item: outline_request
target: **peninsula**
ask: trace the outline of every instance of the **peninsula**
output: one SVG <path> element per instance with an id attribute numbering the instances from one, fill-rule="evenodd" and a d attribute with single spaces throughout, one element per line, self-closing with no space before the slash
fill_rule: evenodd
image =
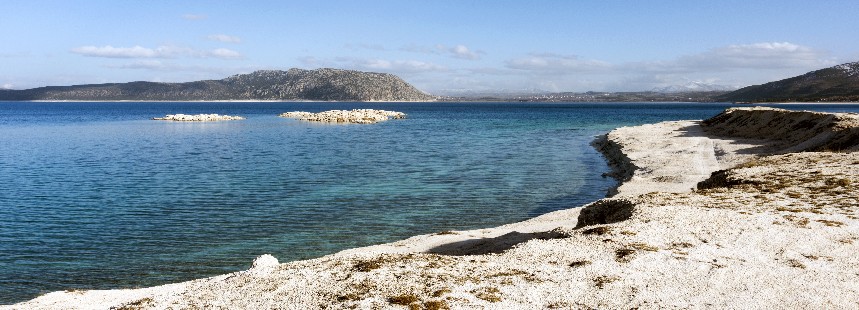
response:
<path id="1" fill-rule="evenodd" d="M 732 108 L 706 121 L 676 121 L 615 129 L 594 143 L 614 167 L 614 175 L 622 181 L 613 196 L 579 207 L 549 213 L 526 221 L 493 228 L 422 235 L 397 242 L 349 250 L 315 259 L 281 264 L 272 255 L 259 256 L 248 270 L 204 279 L 139 289 L 54 292 L 10 307 L 14 309 L 65 309 L 88 308 L 144 309 L 187 308 L 389 308 L 393 309 L 510 308 L 857 308 L 859 264 L 859 190 L 859 114 L 832 114 L 764 108 Z"/>
<path id="2" fill-rule="evenodd" d="M 433 101 L 434 97 L 421 91 L 394 75 L 390 74 L 326 68 L 311 70 L 306 70 L 293 68 L 287 71 L 273 70 L 262 70 L 247 74 L 241 74 L 218 80 L 208 80 L 180 83 L 135 82 L 65 86 L 52 86 L 21 90 L 0 90 L 0 100 L 21 101 L 44 100 L 113 101 L 201 101 L 224 100 L 285 100 L 344 101 Z"/>

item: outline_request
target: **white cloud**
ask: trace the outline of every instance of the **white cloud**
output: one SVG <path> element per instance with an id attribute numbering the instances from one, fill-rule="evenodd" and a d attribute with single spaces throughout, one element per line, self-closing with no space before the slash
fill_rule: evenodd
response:
<path id="1" fill-rule="evenodd" d="M 188 65 L 180 64 L 158 60 L 152 60 L 147 59 L 143 60 L 139 60 L 128 63 L 116 65 L 106 65 L 105 68 L 120 69 L 125 69 L 149 71 L 177 73 L 202 73 L 222 75 L 227 75 L 235 73 L 237 71 L 251 71 L 259 69 L 255 67 L 228 67 L 214 66 Z"/>
<path id="2" fill-rule="evenodd" d="M 528 56 L 509 60 L 506 62 L 506 66 L 511 69 L 557 74 L 571 74 L 585 72 L 606 71 L 612 69 L 613 65 L 607 62 L 595 60 L 589 60 L 581 59 L 575 55 L 565 55 L 550 53 L 533 53 Z"/>
<path id="3" fill-rule="evenodd" d="M 130 63 L 121 65 L 107 66 L 112 68 L 131 69 L 136 69 L 159 70 L 163 70 L 169 67 L 162 62 L 157 60 L 141 60 Z"/>
<path id="4" fill-rule="evenodd" d="M 447 67 L 434 63 L 416 60 L 391 60 L 376 58 L 338 57 L 331 59 L 324 59 L 311 56 L 297 58 L 304 65 L 310 67 L 331 67 L 367 71 L 382 72 L 398 74 L 415 74 L 433 72 L 441 72 L 448 71 Z"/>
<path id="5" fill-rule="evenodd" d="M 401 51 L 416 53 L 431 54 L 439 54 L 444 51 L 445 47 L 443 45 L 429 46 L 417 45 L 413 44 L 409 44 L 400 48 Z"/>
<path id="6" fill-rule="evenodd" d="M 360 66 L 371 69 L 382 70 L 389 70 L 393 68 L 394 64 L 390 61 L 378 59 L 371 59 L 369 60 L 365 60 L 361 61 Z"/>
<path id="7" fill-rule="evenodd" d="M 169 57 L 169 52 L 166 48 L 158 49 L 145 48 L 140 46 L 128 47 L 115 47 L 108 45 L 103 47 L 89 46 L 85 46 L 74 48 L 71 51 L 75 53 L 90 57 L 122 58 L 148 58 Z"/>
<path id="8" fill-rule="evenodd" d="M 840 63 L 824 51 L 788 42 L 764 42 L 760 43 L 731 45 L 713 48 L 702 52 L 659 61 L 611 63 L 606 61 L 587 59 L 574 55 L 566 55 L 550 53 L 533 53 L 526 56 L 510 59 L 505 62 L 505 66 L 509 71 L 526 73 L 524 83 L 539 85 L 557 85 L 557 89 L 574 91 L 595 90 L 637 91 L 676 85 L 685 85 L 695 81 L 736 87 L 762 83 L 787 78 Z M 499 70 L 495 72 L 485 72 L 498 78 L 515 79 L 508 71 Z"/>
<path id="9" fill-rule="evenodd" d="M 470 50 L 464 45 L 457 45 L 457 46 L 450 48 L 448 52 L 452 53 L 453 57 L 463 59 L 474 60 L 479 59 L 479 55 L 477 53 Z"/>
<path id="10" fill-rule="evenodd" d="M 412 73 L 419 72 L 442 71 L 447 69 L 443 66 L 423 61 L 411 60 L 398 60 L 368 59 L 343 59 L 348 61 L 347 65 L 363 70 L 391 72 L 396 73 Z"/>
<path id="11" fill-rule="evenodd" d="M 760 43 L 722 46 L 701 53 L 682 56 L 672 60 L 647 62 L 635 62 L 623 64 L 623 68 L 634 72 L 666 74 L 701 73 L 729 72 L 747 70 L 765 70 L 769 71 L 800 70 L 813 70 L 827 67 L 837 64 L 836 60 L 823 51 L 787 42 L 766 42 Z"/>
<path id="12" fill-rule="evenodd" d="M 312 56 L 302 56 L 304 57 L 299 57 L 297 60 L 301 63 L 307 66 L 313 67 L 326 66 L 325 61 L 316 57 Z"/>
<path id="13" fill-rule="evenodd" d="M 763 42 L 759 43 L 730 45 L 713 48 L 700 53 L 682 56 L 670 60 L 647 62 L 633 62 L 618 65 L 618 70 L 627 73 L 615 80 L 613 89 L 649 89 L 657 87 L 684 85 L 692 81 L 714 81 L 709 83 L 716 83 L 727 86 L 738 87 L 769 82 L 799 75 L 807 72 L 832 66 L 838 64 L 837 60 L 824 51 L 788 42 Z"/>
<path id="14" fill-rule="evenodd" d="M 224 48 L 220 48 L 213 50 L 208 54 L 212 57 L 224 59 L 238 59 L 243 57 L 239 52 L 232 50 Z"/>
<path id="15" fill-rule="evenodd" d="M 786 42 L 766 42 L 753 44 L 731 45 L 712 49 L 706 52 L 695 55 L 691 55 L 679 58 L 676 62 L 679 67 L 694 69 L 778 69 L 791 68 L 813 68 L 834 65 L 834 60 L 830 58 L 823 52 L 808 47 Z"/>
<path id="16" fill-rule="evenodd" d="M 506 68 L 555 74 L 599 73 L 624 75 L 647 74 L 681 74 L 723 72 L 743 70 L 768 70 L 799 69 L 814 70 L 834 65 L 838 63 L 824 52 L 807 47 L 787 42 L 773 42 L 726 46 L 711 49 L 701 53 L 683 56 L 670 60 L 643 62 L 631 62 L 615 64 L 603 61 L 583 59 L 575 55 L 565 55 L 550 53 L 535 53 L 506 61 Z"/>
<path id="17" fill-rule="evenodd" d="M 181 18 L 188 20 L 203 20 L 208 18 L 208 16 L 203 14 L 185 14 L 181 16 L 183 17 Z"/>
<path id="18" fill-rule="evenodd" d="M 1 85 L 0 84 L 0 89 L 13 89 L 14 87 L 14 85 L 10 83 L 6 83 Z"/>
<path id="19" fill-rule="evenodd" d="M 241 43 L 241 38 L 234 36 L 227 35 L 223 34 L 215 34 L 207 36 L 207 39 L 214 41 L 222 42 L 227 43 Z"/>
<path id="20" fill-rule="evenodd" d="M 85 46 L 74 48 L 70 52 L 89 57 L 116 58 L 167 58 L 188 57 L 205 58 L 209 57 L 225 59 L 233 59 L 242 58 L 241 54 L 235 51 L 223 48 L 219 48 L 211 51 L 203 51 L 185 47 L 167 46 L 160 46 L 156 48 L 148 48 L 139 46 L 127 47 L 115 47 L 109 45 L 101 47 L 91 46 Z"/>
<path id="21" fill-rule="evenodd" d="M 414 44 L 400 48 L 401 51 L 437 55 L 446 55 L 454 58 L 472 60 L 476 60 L 480 58 L 481 51 L 473 51 L 464 45 L 458 45 L 450 47 L 440 44 L 433 46 L 412 45 Z"/>

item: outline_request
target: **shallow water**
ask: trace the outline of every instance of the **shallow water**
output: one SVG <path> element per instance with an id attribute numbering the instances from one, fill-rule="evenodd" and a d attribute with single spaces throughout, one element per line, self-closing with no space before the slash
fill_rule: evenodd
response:
<path id="1" fill-rule="evenodd" d="M 728 104 L 436 103 L 54 103 L 0 102 L 0 304 L 25 300 L 45 292 L 67 289 L 100 289 L 157 285 L 246 269 L 255 256 L 270 252 L 282 262 L 320 256 L 348 248 L 393 241 L 417 234 L 495 226 L 582 204 L 601 198 L 614 181 L 600 176 L 608 170 L 602 158 L 589 145 L 594 136 L 616 127 L 670 120 L 708 118 L 723 110 Z M 409 118 L 370 125 L 324 125 L 276 117 L 279 112 L 374 108 L 406 112 Z M 204 123 L 157 122 L 148 119 L 174 113 L 215 113 L 245 116 L 247 120 Z M 833 111 L 859 111 L 858 105 L 792 105 L 785 108 Z"/>

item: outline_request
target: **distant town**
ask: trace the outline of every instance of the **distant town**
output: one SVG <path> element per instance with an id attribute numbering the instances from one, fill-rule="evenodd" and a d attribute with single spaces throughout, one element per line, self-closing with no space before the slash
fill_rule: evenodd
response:
<path id="1" fill-rule="evenodd" d="M 468 101 L 509 101 L 532 102 L 713 102 L 720 101 L 715 98 L 729 92 L 725 91 L 674 92 L 656 92 L 652 91 L 638 92 L 574 92 L 567 92 L 536 94 L 482 94 L 459 96 L 443 96 L 439 97 L 439 101 L 451 101 L 455 102 Z"/>

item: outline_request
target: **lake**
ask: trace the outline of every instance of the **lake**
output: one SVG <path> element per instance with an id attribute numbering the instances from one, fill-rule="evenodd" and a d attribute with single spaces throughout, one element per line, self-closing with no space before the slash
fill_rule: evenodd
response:
<path id="1" fill-rule="evenodd" d="M 609 170 L 601 156 L 589 145 L 595 136 L 617 127 L 671 120 L 709 118 L 732 105 L 721 103 L 452 103 L 195 102 L 0 102 L 0 304 L 14 303 L 52 291 L 70 289 L 102 289 L 158 285 L 247 269 L 256 256 L 270 252 L 282 262 L 321 256 L 349 248 L 389 242 L 419 234 L 489 227 L 519 221 L 552 211 L 579 206 L 603 197 L 616 181 L 600 176 Z M 369 125 L 321 124 L 277 117 L 282 112 L 356 108 L 388 109 L 407 113 L 408 118 Z M 173 114 L 215 113 L 244 116 L 246 120 L 199 123 L 155 121 L 150 118 Z M 859 105 L 788 105 L 784 108 L 859 112 Z"/>

